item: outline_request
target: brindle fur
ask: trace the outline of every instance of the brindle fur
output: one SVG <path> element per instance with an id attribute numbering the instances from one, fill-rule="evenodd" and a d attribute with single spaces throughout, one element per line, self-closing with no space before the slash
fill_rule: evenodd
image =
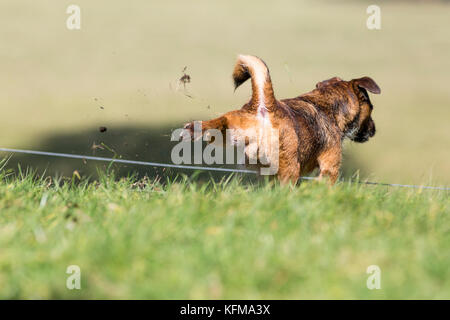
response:
<path id="1" fill-rule="evenodd" d="M 318 167 L 320 171 L 320 178 L 328 176 L 330 181 L 333 185 L 338 178 L 342 155 L 342 141 L 347 137 L 356 142 L 364 142 L 375 135 L 375 125 L 371 115 L 373 107 L 368 95 L 367 91 L 378 94 L 381 90 L 372 78 L 366 77 L 345 81 L 340 78 L 336 77 L 317 83 L 316 88 L 312 91 L 291 99 L 276 100 L 274 95 L 269 72 L 264 62 L 258 58 L 251 56 L 240 56 L 235 68 L 233 75 L 236 87 L 251 77 L 253 90 L 252 99 L 240 109 L 229 112 L 218 118 L 207 121 L 202 121 L 202 130 L 215 129 L 220 130 L 258 128 L 261 124 L 258 120 L 258 116 L 267 112 L 272 127 L 279 130 L 279 169 L 277 175 L 281 183 L 292 182 L 297 182 L 300 176 L 308 173 Z M 265 82 L 261 91 L 255 78 L 259 73 L 265 73 Z M 265 101 L 265 111 L 259 108 L 261 100 Z M 188 129 L 193 130 L 193 122 L 184 125 Z M 259 98 L 257 92 L 263 92 L 264 96 Z M 254 60 L 242 60 L 246 57 Z"/>

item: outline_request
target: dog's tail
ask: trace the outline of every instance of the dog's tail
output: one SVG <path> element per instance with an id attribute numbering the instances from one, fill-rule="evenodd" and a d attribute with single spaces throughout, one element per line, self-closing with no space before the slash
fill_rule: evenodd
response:
<path id="1" fill-rule="evenodd" d="M 248 79 L 251 78 L 252 88 L 252 94 L 251 105 L 257 108 L 266 109 L 270 111 L 274 109 L 276 105 L 276 101 L 268 68 L 264 61 L 255 56 L 247 55 L 239 55 L 234 69 L 233 76 L 235 86 L 235 90 L 237 88 Z"/>

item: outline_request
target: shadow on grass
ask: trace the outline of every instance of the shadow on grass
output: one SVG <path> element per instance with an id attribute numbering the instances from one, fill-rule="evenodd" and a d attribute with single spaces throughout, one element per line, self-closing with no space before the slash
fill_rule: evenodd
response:
<path id="1" fill-rule="evenodd" d="M 38 144 L 29 145 L 23 148 L 34 150 L 111 158 L 116 157 L 121 159 L 172 164 L 171 157 L 172 148 L 179 142 L 171 141 L 171 135 L 176 126 L 168 126 L 164 127 L 109 127 L 106 132 L 100 132 L 98 128 L 46 136 Z M 19 163 L 22 168 L 30 168 L 37 170 L 37 174 L 52 176 L 61 176 L 72 177 L 75 170 L 82 176 L 98 177 L 98 170 L 106 171 L 111 163 L 77 159 L 71 159 L 43 156 L 19 154 L 14 154 L 8 163 L 7 167 L 17 170 Z M 111 167 L 118 177 L 135 174 L 139 177 L 147 176 L 151 178 L 174 179 L 177 175 L 184 174 L 191 176 L 195 172 L 197 177 L 202 180 L 213 178 L 217 181 L 231 174 L 227 173 L 189 170 L 122 164 L 113 164 Z M 343 177 L 349 177 L 357 170 L 362 168 L 361 164 L 349 154 L 344 156 Z M 240 174 L 245 181 L 256 181 L 255 176 L 248 174 Z M 1 153 L 1 157 L 6 155 Z"/>

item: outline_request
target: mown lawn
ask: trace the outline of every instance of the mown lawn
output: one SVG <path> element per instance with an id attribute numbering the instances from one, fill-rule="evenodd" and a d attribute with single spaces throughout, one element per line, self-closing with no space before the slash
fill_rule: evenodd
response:
<path id="1" fill-rule="evenodd" d="M 154 154 L 162 152 L 160 144 L 169 145 L 171 130 L 182 127 L 187 121 L 212 119 L 226 112 L 240 108 L 250 98 L 251 88 L 249 81 L 234 92 L 231 74 L 238 53 L 258 55 L 268 64 L 277 98 L 291 98 L 312 90 L 318 82 L 336 76 L 348 80 L 364 76 L 371 76 L 382 89 L 381 95 L 372 95 L 377 135 L 366 144 L 347 144 L 345 164 L 350 173 L 359 170 L 362 177 L 398 183 L 430 183 L 450 186 L 450 137 L 448 120 L 450 116 L 450 3 L 441 1 L 298 0 L 250 1 L 171 0 L 165 1 L 134 0 L 131 6 L 129 2 L 80 0 L 74 2 L 53 0 L 1 0 L 0 5 L 0 36 L 2 47 L 0 51 L 0 147 L 74 153 L 92 155 L 91 145 L 103 142 L 119 153 L 144 161 L 156 161 Z M 66 26 L 68 4 L 80 5 L 81 12 L 81 30 L 68 30 Z M 368 5 L 380 5 L 382 30 L 369 30 L 366 26 Z M 192 78 L 185 91 L 178 84 L 183 68 Z M 25 157 L 29 164 L 42 170 L 46 167 L 32 157 Z M 54 158 L 48 170 L 61 172 Z M 96 133 L 102 125 L 109 129 L 99 137 Z M 144 150 L 150 149 L 152 154 L 144 155 Z"/>
<path id="2" fill-rule="evenodd" d="M 450 214 L 448 193 L 441 191 L 420 191 L 340 183 L 332 188 L 315 182 L 304 183 L 299 187 L 282 187 L 268 183 L 246 184 L 235 178 L 216 183 L 202 183 L 186 178 L 173 182 L 135 181 L 104 176 L 98 181 L 59 181 L 37 178 L 26 174 L 7 177 L 3 171 L 0 175 L 0 298 L 118 298 L 157 299 L 270 298 L 281 299 L 314 298 L 409 298 L 450 298 Z M 78 265 L 81 270 L 81 290 L 68 290 L 66 286 L 68 265 Z M 369 290 L 366 286 L 368 265 L 378 265 L 381 270 L 381 290 Z"/>

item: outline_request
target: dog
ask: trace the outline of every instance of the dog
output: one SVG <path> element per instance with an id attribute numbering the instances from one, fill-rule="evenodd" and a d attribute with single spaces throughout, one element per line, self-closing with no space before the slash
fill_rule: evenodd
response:
<path id="1" fill-rule="evenodd" d="M 331 184 L 335 183 L 339 175 L 342 157 L 342 145 L 345 138 L 360 143 L 365 142 L 375 135 L 376 130 L 374 121 L 372 117 L 373 106 L 370 100 L 368 92 L 380 94 L 381 90 L 374 80 L 369 77 L 358 78 L 346 81 L 336 77 L 317 83 L 314 90 L 294 98 L 278 100 L 275 97 L 269 70 L 265 62 L 256 56 L 244 55 L 239 55 L 233 73 L 233 78 L 236 89 L 247 80 L 251 78 L 252 98 L 238 110 L 229 112 L 215 119 L 207 121 L 201 121 L 202 134 L 211 129 L 216 129 L 224 132 L 229 129 L 233 129 L 238 135 L 249 130 L 260 136 L 252 140 L 257 142 L 257 148 L 261 148 L 261 136 L 274 130 L 278 132 L 277 143 L 278 149 L 277 158 L 270 161 L 278 161 L 278 170 L 276 174 L 281 183 L 298 183 L 299 177 L 319 168 L 319 179 L 328 178 Z M 192 136 L 194 132 L 194 122 L 189 122 L 184 127 Z M 249 147 L 249 139 L 245 136 L 245 148 Z"/>

